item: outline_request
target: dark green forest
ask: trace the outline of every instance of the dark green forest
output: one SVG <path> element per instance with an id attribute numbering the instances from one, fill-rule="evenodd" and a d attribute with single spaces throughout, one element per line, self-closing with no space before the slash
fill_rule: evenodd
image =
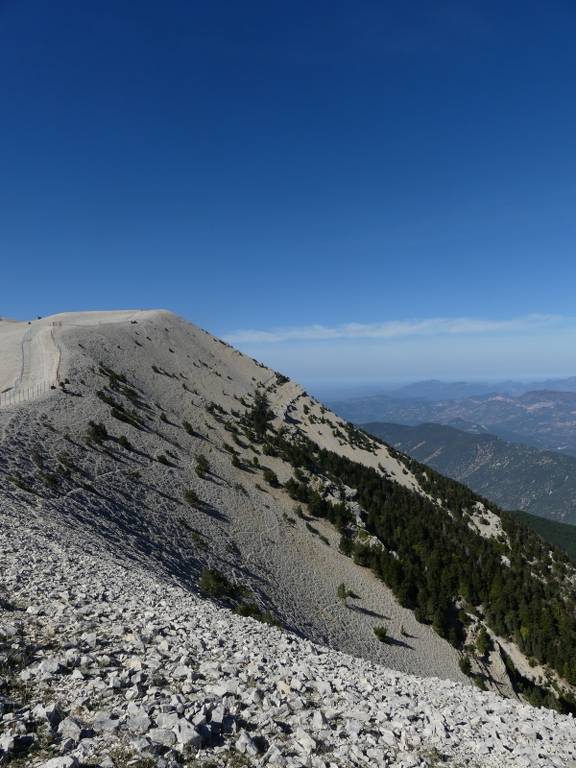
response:
<path id="1" fill-rule="evenodd" d="M 461 646 L 468 612 L 478 615 L 499 635 L 513 640 L 527 656 L 548 664 L 570 683 L 576 684 L 576 602 L 563 581 L 570 561 L 563 551 L 553 548 L 511 514 L 503 512 L 458 482 L 448 479 L 409 459 L 399 457 L 416 476 L 429 498 L 407 488 L 371 469 L 316 446 L 304 437 L 295 442 L 279 434 L 273 440 L 275 450 L 295 468 L 294 478 L 286 483 L 287 490 L 295 500 L 306 505 L 311 515 L 330 519 L 342 531 L 341 549 L 360 564 L 371 568 L 392 589 L 402 605 L 412 609 L 419 620 L 433 625 L 436 631 L 457 647 Z M 357 499 L 367 513 L 366 528 L 385 546 L 375 547 L 354 538 L 349 515 L 344 505 L 328 501 L 309 485 L 303 469 L 329 478 L 337 485 L 342 483 L 357 489 Z M 508 541 L 484 538 L 469 527 L 468 520 L 472 508 L 479 500 L 499 515 Z M 442 500 L 441 505 L 430 498 Z"/>
<path id="2" fill-rule="evenodd" d="M 532 529 L 543 539 L 556 547 L 560 548 L 566 553 L 573 563 L 576 563 L 576 525 L 572 525 L 551 520 L 522 511 L 515 511 L 510 513 L 523 524 Z"/>

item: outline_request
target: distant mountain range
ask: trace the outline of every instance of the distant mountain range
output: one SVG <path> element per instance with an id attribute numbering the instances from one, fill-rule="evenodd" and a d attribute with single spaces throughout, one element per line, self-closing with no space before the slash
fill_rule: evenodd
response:
<path id="1" fill-rule="evenodd" d="M 365 430 L 419 461 L 448 476 L 464 483 L 474 490 L 509 510 L 523 510 L 533 514 L 576 525 L 576 458 L 548 451 L 542 451 L 523 445 L 506 442 L 491 434 L 473 434 L 444 425 L 429 423 L 416 426 L 408 426 L 390 423 L 374 422 L 361 425 Z"/>
<path id="2" fill-rule="evenodd" d="M 423 399 L 436 401 L 458 399 L 498 393 L 512 395 L 520 395 L 531 391 L 540 390 L 576 392 L 576 376 L 562 379 L 550 379 L 543 381 L 530 383 L 514 381 L 490 382 L 449 382 L 437 380 L 427 380 L 408 384 L 388 391 L 388 395 L 395 398 Z"/>
<path id="3" fill-rule="evenodd" d="M 527 392 L 544 390 L 558 392 L 576 392 L 576 376 L 571 377 L 550 379 L 529 382 L 514 380 L 488 381 L 445 381 L 432 379 L 400 384 L 388 382 L 376 383 L 341 383 L 335 382 L 309 383 L 309 389 L 322 401 L 331 403 L 377 397 L 384 397 L 398 399 L 410 399 L 440 401 L 455 400 L 494 394 L 503 394 L 517 396 Z"/>
<path id="4" fill-rule="evenodd" d="M 341 416 L 355 423 L 364 423 L 380 421 L 414 426 L 430 422 L 452 426 L 465 431 L 481 434 L 487 432 L 510 442 L 522 443 L 543 450 L 552 450 L 576 456 L 576 392 L 547 389 L 526 392 L 518 395 L 495 393 L 458 399 L 436 400 L 408 397 L 402 398 L 388 394 L 349 399 L 330 403 L 331 408 Z"/>

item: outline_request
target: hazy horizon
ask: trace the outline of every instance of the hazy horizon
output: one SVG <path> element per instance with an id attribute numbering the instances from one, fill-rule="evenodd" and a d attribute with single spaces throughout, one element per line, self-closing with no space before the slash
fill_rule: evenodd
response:
<path id="1" fill-rule="evenodd" d="M 299 381 L 309 393 L 320 399 L 333 400 L 376 395 L 389 393 L 410 385 L 437 382 L 444 384 L 494 385 L 495 389 L 500 385 L 511 383 L 519 385 L 536 385 L 551 380 L 560 380 L 572 378 L 569 376 L 553 376 L 542 377 L 500 378 L 491 379 L 487 378 L 481 379 L 449 378 L 443 379 L 439 378 L 429 379 L 424 378 L 402 379 L 379 379 L 368 381 L 357 381 L 353 379 L 336 379 L 312 380 L 300 379 Z"/>
<path id="2" fill-rule="evenodd" d="M 292 330 L 284 334 L 275 332 L 254 334 L 243 332 L 225 334 L 224 338 L 244 352 L 302 381 L 346 380 L 358 383 L 380 381 L 412 381 L 425 379 L 479 381 L 510 380 L 532 380 L 573 376 L 576 368 L 576 323 L 570 318 L 532 316 L 504 321 L 464 319 L 450 320 L 395 321 L 367 327 L 354 325 L 350 334 L 336 329 L 324 329 L 316 335 Z"/>

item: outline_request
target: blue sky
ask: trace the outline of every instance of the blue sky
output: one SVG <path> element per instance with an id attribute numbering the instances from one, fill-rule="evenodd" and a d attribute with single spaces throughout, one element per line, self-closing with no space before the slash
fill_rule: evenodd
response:
<path id="1" fill-rule="evenodd" d="M 295 376 L 305 380 L 558 375 L 575 373 L 576 181 L 576 8 L 572 2 L 291 2 L 77 2 L 0 0 L 0 315 L 26 317 L 70 309 L 166 306 Z"/>

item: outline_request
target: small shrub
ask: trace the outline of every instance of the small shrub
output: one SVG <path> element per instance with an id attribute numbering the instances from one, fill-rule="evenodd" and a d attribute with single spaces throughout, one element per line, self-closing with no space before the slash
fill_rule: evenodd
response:
<path id="1" fill-rule="evenodd" d="M 344 532 L 341 536 L 339 546 L 339 551 L 343 554 L 348 557 L 352 556 L 354 547 L 352 539 Z"/>
<path id="2" fill-rule="evenodd" d="M 55 475 L 51 473 L 47 472 L 41 472 L 40 476 L 46 487 L 52 490 L 56 490 L 60 483 L 59 478 Z"/>
<path id="3" fill-rule="evenodd" d="M 15 475 L 11 475 L 8 479 L 17 487 L 22 490 L 33 493 L 33 488 L 23 476 L 17 474 Z"/>
<path id="4" fill-rule="evenodd" d="M 269 468 L 265 467 L 263 470 L 263 475 L 264 479 L 270 486 L 275 487 L 279 487 L 280 484 L 277 475 Z"/>
<path id="5" fill-rule="evenodd" d="M 486 657 L 488 653 L 492 650 L 493 646 L 492 640 L 485 627 L 483 626 L 480 630 L 477 638 L 476 645 L 477 650 L 481 657 Z"/>
<path id="6" fill-rule="evenodd" d="M 273 419 L 274 415 L 270 408 L 267 396 L 257 391 L 254 396 L 254 406 L 245 414 L 244 419 L 245 426 L 252 432 L 256 440 L 260 442 L 265 438 L 270 423 Z"/>
<path id="7" fill-rule="evenodd" d="M 383 625 L 378 625 L 373 628 L 374 634 L 380 642 L 384 643 L 388 642 L 389 638 L 387 627 Z"/>
<path id="8" fill-rule="evenodd" d="M 98 398 L 108 405 L 112 407 L 117 407 L 118 404 L 114 397 L 108 394 L 105 390 L 102 389 L 97 391 Z"/>
<path id="9" fill-rule="evenodd" d="M 186 420 L 182 421 L 182 425 L 185 431 L 191 436 L 197 436 L 196 432 L 193 428 L 190 422 Z"/>
<path id="10" fill-rule="evenodd" d="M 264 612 L 254 603 L 241 603 L 234 609 L 234 613 L 244 617 L 250 617 L 262 622 L 274 626 L 280 626 L 279 622 L 271 612 Z"/>
<path id="11" fill-rule="evenodd" d="M 192 489 L 186 489 L 183 493 L 184 500 L 189 504 L 196 507 L 201 505 L 201 501 L 197 493 Z"/>
<path id="12" fill-rule="evenodd" d="M 124 384 L 128 382 L 125 374 L 119 373 L 108 367 L 102 364 L 99 367 L 99 371 L 101 375 L 109 377 L 110 386 L 116 387 L 120 384 Z"/>
<path id="13" fill-rule="evenodd" d="M 474 683 L 480 690 L 485 691 L 487 690 L 487 686 L 485 681 L 483 677 L 479 675 L 473 675 L 472 678 Z"/>
<path id="14" fill-rule="evenodd" d="M 246 449 L 246 444 L 241 440 L 236 432 L 235 431 L 232 435 L 233 440 L 237 446 L 241 448 Z"/>
<path id="15" fill-rule="evenodd" d="M 95 422 L 90 420 L 86 435 L 87 441 L 90 443 L 102 444 L 109 436 L 106 428 L 104 424 Z"/>
<path id="16" fill-rule="evenodd" d="M 132 450 L 132 445 L 129 440 L 125 435 L 121 435 L 118 439 L 118 444 L 123 448 L 127 450 Z"/>
<path id="17" fill-rule="evenodd" d="M 202 592 L 209 596 L 218 598 L 229 597 L 234 597 L 238 592 L 237 587 L 230 582 L 225 576 L 215 569 L 204 568 L 201 574 L 199 585 Z"/>
<path id="18" fill-rule="evenodd" d="M 171 466 L 171 463 L 166 455 L 162 454 L 158 454 L 156 458 L 157 461 L 162 464 L 167 466 Z"/>
<path id="19" fill-rule="evenodd" d="M 325 545 L 330 546 L 330 543 L 327 537 L 322 534 L 318 529 L 313 526 L 308 522 L 306 522 L 306 528 L 312 533 L 320 539 Z"/>
<path id="20" fill-rule="evenodd" d="M 116 419 L 122 422 L 127 423 L 137 428 L 141 428 L 141 423 L 137 413 L 133 409 L 132 412 L 127 411 L 124 407 L 119 405 L 118 407 L 113 407 L 111 410 L 111 415 Z"/>
<path id="21" fill-rule="evenodd" d="M 31 452 L 31 458 L 33 462 L 37 467 L 41 468 L 43 465 L 43 458 L 41 453 L 37 449 L 33 449 Z"/>
<path id="22" fill-rule="evenodd" d="M 467 676 L 471 676 L 471 662 L 469 656 L 465 655 L 459 659 L 459 666 L 461 671 Z"/>
<path id="23" fill-rule="evenodd" d="M 308 530 L 315 535 L 318 535 L 319 533 L 318 529 L 316 528 L 308 522 L 306 522 L 306 526 L 307 530 Z"/>
<path id="24" fill-rule="evenodd" d="M 194 543 L 200 548 L 205 549 L 207 545 L 201 534 L 195 530 L 191 530 L 191 537 Z"/>
<path id="25" fill-rule="evenodd" d="M 204 478 L 210 470 L 210 466 L 208 461 L 203 454 L 199 454 L 196 459 L 196 465 L 195 469 L 196 473 L 200 478 Z"/>

